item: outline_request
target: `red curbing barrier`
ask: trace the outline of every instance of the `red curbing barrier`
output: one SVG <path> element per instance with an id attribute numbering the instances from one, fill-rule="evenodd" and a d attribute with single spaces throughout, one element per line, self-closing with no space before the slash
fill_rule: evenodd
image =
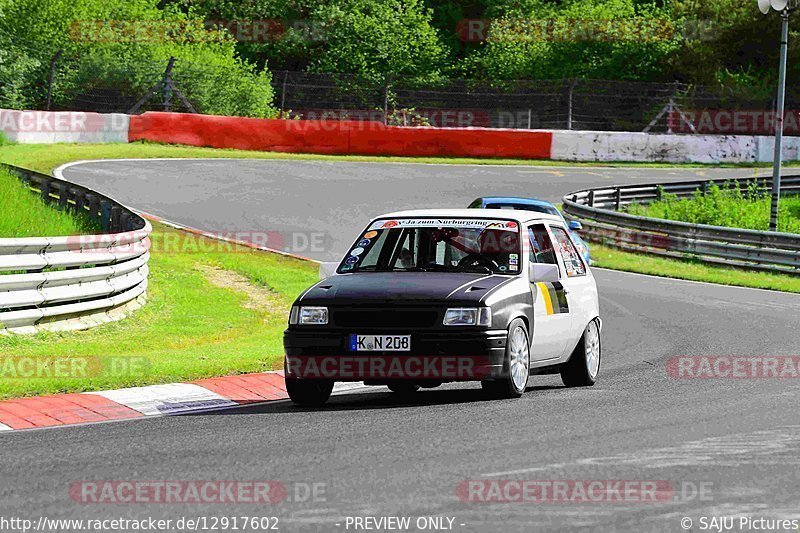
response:
<path id="1" fill-rule="evenodd" d="M 378 122 L 354 121 L 295 120 L 261 119 L 157 112 L 150 112 L 130 117 L 129 142 L 140 140 L 207 147 L 302 153 L 404 156 L 493 157 L 513 157 L 531 159 L 549 159 L 551 152 L 552 133 L 545 131 L 511 130 L 480 128 L 423 128 L 387 126 Z"/>

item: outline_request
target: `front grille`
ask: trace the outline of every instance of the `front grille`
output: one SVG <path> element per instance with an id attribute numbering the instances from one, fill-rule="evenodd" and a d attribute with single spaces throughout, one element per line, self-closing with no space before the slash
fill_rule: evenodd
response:
<path id="1" fill-rule="evenodd" d="M 431 327 L 441 320 L 439 311 L 428 308 L 360 308 L 358 309 L 332 309 L 331 312 L 333 325 L 337 327 L 350 328 L 418 328 Z"/>

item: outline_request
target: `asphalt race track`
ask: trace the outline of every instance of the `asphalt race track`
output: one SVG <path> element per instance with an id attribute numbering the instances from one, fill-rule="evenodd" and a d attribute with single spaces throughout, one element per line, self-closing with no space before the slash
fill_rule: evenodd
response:
<path id="1" fill-rule="evenodd" d="M 279 516 L 282 531 L 356 531 L 346 527 L 347 516 L 441 516 L 454 518 L 452 531 L 683 531 L 681 519 L 690 518 L 698 532 L 700 517 L 742 515 L 771 519 L 799 518 L 800 424 L 798 379 L 674 379 L 665 368 L 672 356 L 765 356 L 798 354 L 797 328 L 800 323 L 800 296 L 669 280 L 596 269 L 604 321 L 602 366 L 598 385 L 585 389 L 565 389 L 556 376 L 536 376 L 528 393 L 520 400 L 486 401 L 475 383 L 421 391 L 413 399 L 400 400 L 381 388 L 337 396 L 320 410 L 304 410 L 284 402 L 200 415 L 12 433 L 2 436 L 0 516 L 47 516 L 51 518 L 132 517 Z M 712 177 L 747 175 L 747 171 L 514 167 L 472 167 L 260 161 L 101 162 L 66 169 L 66 178 L 99 189 L 132 206 L 181 223 L 212 230 L 306 230 L 308 226 L 328 228 L 335 244 L 348 243 L 371 215 L 402 208 L 462 205 L 480 194 L 532 194 L 556 201 L 563 193 L 589 185 L 690 178 L 701 172 Z M 77 505 L 67 495 L 70 484 L 87 478 L 101 480 L 281 480 L 293 489 L 287 502 L 273 507 L 165 505 Z M 455 489 L 462 480 L 659 480 L 675 489 L 667 500 L 644 503 L 492 503 L 460 501 Z M 324 483 L 324 495 L 315 502 L 299 501 L 294 491 L 305 483 Z M 321 260 L 335 254 L 335 250 L 317 255 Z"/>
<path id="2" fill-rule="evenodd" d="M 109 194 L 119 201 L 146 212 L 189 226 L 217 233 L 240 232 L 245 240 L 256 240 L 265 232 L 287 245 L 297 254 L 322 260 L 339 259 L 370 217 L 407 208 L 465 207 L 479 195 L 524 195 L 559 202 L 565 193 L 592 186 L 708 178 L 753 176 L 751 170 L 666 169 L 642 168 L 637 169 L 495 166 L 466 166 L 389 163 L 354 163 L 310 161 L 216 160 L 189 160 L 107 161 L 68 167 L 63 173 L 67 179 Z M 325 246 L 304 246 L 318 236 L 324 238 Z"/>

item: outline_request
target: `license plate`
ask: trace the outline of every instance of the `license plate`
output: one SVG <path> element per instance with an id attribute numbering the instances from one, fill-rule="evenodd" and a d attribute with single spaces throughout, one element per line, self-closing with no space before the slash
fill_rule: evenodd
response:
<path id="1" fill-rule="evenodd" d="M 411 347 L 411 335 L 364 335 L 352 334 L 350 337 L 350 351 L 410 351 Z"/>

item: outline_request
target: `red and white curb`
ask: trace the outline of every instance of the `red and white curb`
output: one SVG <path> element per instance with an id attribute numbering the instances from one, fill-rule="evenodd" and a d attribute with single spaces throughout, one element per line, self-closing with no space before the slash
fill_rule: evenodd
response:
<path id="1" fill-rule="evenodd" d="M 158 385 L 95 392 L 63 394 L 0 401 L 0 431 L 10 431 L 74 425 L 120 420 L 201 412 L 288 399 L 282 371 L 271 372 L 202 379 L 193 382 Z M 366 387 L 362 383 L 337 383 L 334 388 L 334 395 Z"/>

